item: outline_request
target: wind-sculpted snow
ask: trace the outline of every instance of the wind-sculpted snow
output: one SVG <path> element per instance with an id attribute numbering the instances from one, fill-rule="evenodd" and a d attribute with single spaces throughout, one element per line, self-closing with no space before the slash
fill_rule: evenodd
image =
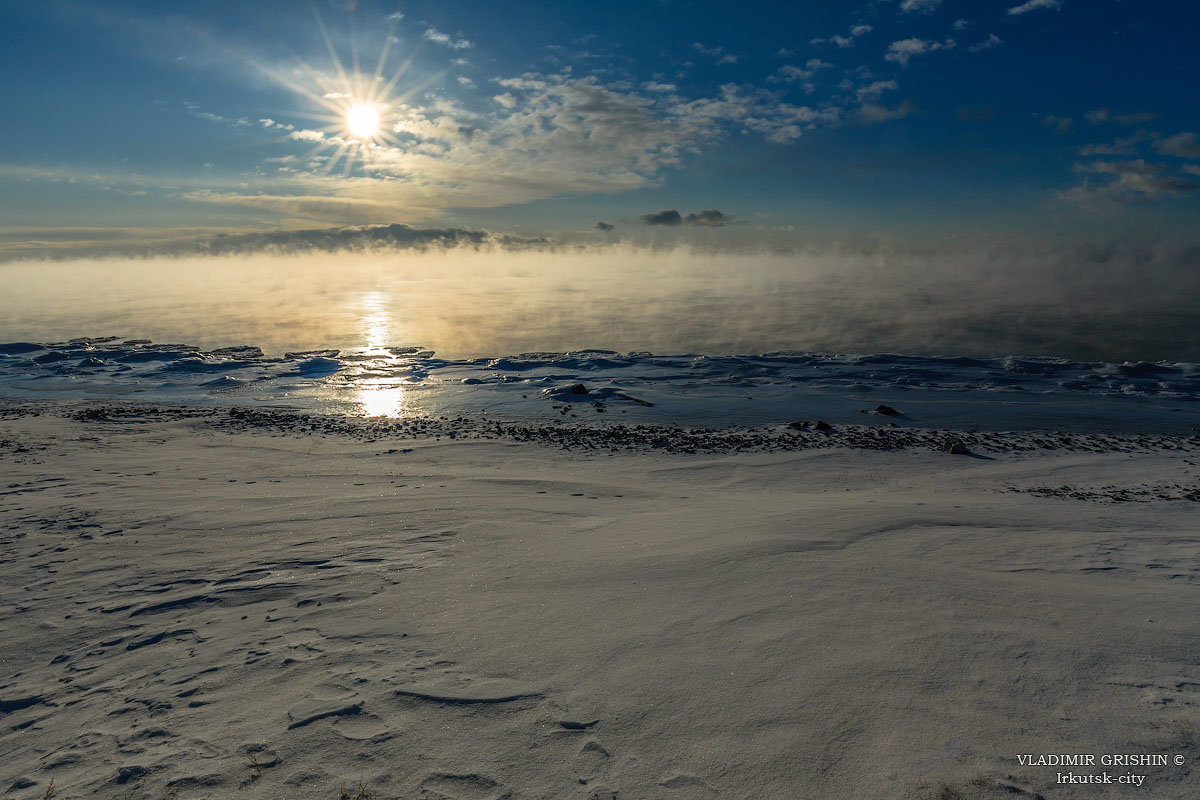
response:
<path id="1" fill-rule="evenodd" d="M 1138 428 L 1190 430 L 1200 425 L 1200 365 L 1192 363 L 1090 362 L 1047 357 L 976 358 L 885 354 L 850 355 L 784 351 L 753 355 L 656 354 L 600 350 L 526 353 L 496 358 L 445 360 L 418 346 L 355 351 L 319 350 L 268 356 L 249 344 L 206 351 L 196 346 L 104 337 L 53 343 L 17 342 L 0 344 L 0 397 L 111 397 L 137 395 L 144 399 L 207 404 L 263 403 L 362 416 L 399 416 L 485 410 L 506 417 L 619 413 L 663 423 L 752 424 L 829 416 L 846 422 L 885 403 L 902 411 L 888 422 L 903 425 L 954 424 L 996 428 Z"/>

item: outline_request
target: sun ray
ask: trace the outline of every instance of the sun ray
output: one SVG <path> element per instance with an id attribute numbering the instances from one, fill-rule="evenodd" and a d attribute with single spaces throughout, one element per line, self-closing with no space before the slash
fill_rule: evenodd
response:
<path id="1" fill-rule="evenodd" d="M 372 89 L 377 88 L 382 75 L 391 44 L 394 38 L 395 27 L 397 23 L 394 20 L 389 26 L 387 33 L 384 40 L 373 76 L 372 83 Z M 383 96 L 387 96 L 385 92 Z"/>
<path id="2" fill-rule="evenodd" d="M 307 162 L 320 154 L 320 153 L 328 148 L 328 144 L 318 144 L 312 148 L 303 156 L 303 160 Z"/>
<path id="3" fill-rule="evenodd" d="M 412 97 L 435 82 L 442 79 L 446 73 L 444 69 L 430 74 L 423 80 L 413 84 L 404 92 L 394 98 L 398 102 L 406 102 Z M 385 97 L 391 97 L 395 87 L 413 61 L 416 55 L 413 55 L 399 68 L 379 95 Z"/>
<path id="4" fill-rule="evenodd" d="M 357 97 L 363 97 L 362 75 L 360 68 L 356 34 L 355 33 L 354 16 L 349 17 L 351 60 L 353 80 L 353 84 L 352 93 Z"/>
<path id="5" fill-rule="evenodd" d="M 321 175 L 330 175 L 337 163 L 349 149 L 350 145 L 346 142 L 336 146 L 336 149 L 321 171 Z"/>
<path id="6" fill-rule="evenodd" d="M 411 140 L 397 134 L 396 126 L 408 115 L 407 106 L 420 107 L 413 99 L 445 77 L 447 70 L 440 70 L 411 81 L 411 69 L 421 49 L 418 43 L 393 71 L 387 62 L 394 54 L 396 20 L 390 20 L 371 74 L 362 72 L 364 51 L 350 18 L 349 72 L 339 54 L 334 38 L 316 6 L 312 4 L 315 23 L 329 61 L 328 67 L 318 67 L 287 49 L 293 60 L 290 66 L 266 65 L 246 55 L 246 61 L 266 76 L 312 104 L 312 108 L 292 110 L 291 117 L 311 121 L 308 126 L 322 135 L 304 158 L 309 169 L 320 175 L 353 177 L 357 169 L 367 173 L 389 160 L 393 162 L 411 147 Z M 280 140 L 316 139 L 290 130 Z M 321 164 L 314 161 L 318 153 L 327 153 Z"/>
<path id="7" fill-rule="evenodd" d="M 324 97 L 313 92 L 306 87 L 292 80 L 278 70 L 254 61 L 250 61 L 251 65 L 260 71 L 283 85 L 287 88 L 303 96 L 317 104 L 328 108 L 333 112 L 337 108 Z M 302 66 L 307 66 L 300 62 Z"/>
<path id="8" fill-rule="evenodd" d="M 350 87 L 351 84 L 346 74 L 329 33 L 314 3 L 312 7 L 317 25 L 324 42 L 329 53 L 330 59 L 337 71 L 340 82 L 343 86 Z"/>
<path id="9" fill-rule="evenodd" d="M 289 112 L 292 117 L 327 123 L 336 118 L 343 112 L 343 107 L 331 104 L 330 113 L 320 113 L 305 111 L 293 111 Z"/>

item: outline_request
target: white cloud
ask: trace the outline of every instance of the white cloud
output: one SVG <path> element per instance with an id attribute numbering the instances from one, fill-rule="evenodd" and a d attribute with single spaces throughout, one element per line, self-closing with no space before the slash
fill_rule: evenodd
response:
<path id="1" fill-rule="evenodd" d="M 831 68 L 833 65 L 818 58 L 814 58 L 807 61 L 804 69 L 793 65 L 784 65 L 780 67 L 776 74 L 769 77 L 768 82 L 777 82 L 792 83 L 798 81 L 808 81 L 812 79 L 818 70 Z"/>
<path id="2" fill-rule="evenodd" d="M 1138 160 L 1132 161 L 1097 161 L 1075 165 L 1075 170 L 1080 173 L 1100 175 L 1100 185 L 1094 187 L 1087 177 L 1082 184 L 1059 194 L 1060 198 L 1080 205 L 1093 207 L 1171 198 L 1186 195 L 1200 189 L 1200 185 L 1179 175 L 1172 175 L 1165 166 Z"/>
<path id="3" fill-rule="evenodd" d="M 465 49 L 473 47 L 473 43 L 463 38 L 455 38 L 434 28 L 430 27 L 423 33 L 423 38 L 434 43 L 453 49 Z"/>
<path id="4" fill-rule="evenodd" d="M 271 186 L 254 185 L 262 193 L 236 189 L 193 196 L 194 201 L 239 205 L 301 217 L 369 221 L 385 218 L 422 218 L 446 208 L 506 205 L 571 194 L 622 192 L 658 184 L 663 173 L 730 134 L 750 133 L 779 144 L 789 144 L 815 128 L 836 126 L 842 119 L 841 109 L 784 103 L 771 93 L 727 84 L 716 95 L 687 101 L 671 91 L 636 90 L 628 85 L 566 75 L 529 74 L 496 82 L 509 90 L 495 97 L 491 112 L 475 114 L 446 100 L 421 108 L 406 106 L 393 111 L 395 141 L 355 151 L 363 176 L 325 175 L 321 163 L 280 176 L 272 163 Z M 293 139 L 339 145 L 342 140 L 314 131 L 293 131 Z M 825 61 L 810 61 L 813 69 L 826 69 Z"/>
<path id="5" fill-rule="evenodd" d="M 225 123 L 237 127 L 248 127 L 253 124 L 245 117 L 232 118 L 206 111 L 201 111 L 199 106 L 190 102 L 185 102 L 184 105 L 189 114 L 199 118 L 211 121 Z"/>
<path id="6" fill-rule="evenodd" d="M 521 90 L 540 90 L 548 87 L 549 83 L 532 73 L 528 73 L 518 78 L 498 79 L 497 83 L 506 88 Z"/>
<path id="7" fill-rule="evenodd" d="M 967 51 L 971 53 L 975 53 L 993 49 L 1003 44 L 1003 40 L 994 34 L 989 34 L 987 39 L 977 43 L 968 47 Z"/>
<path id="8" fill-rule="evenodd" d="M 960 18 L 955 21 L 952 26 L 955 31 L 961 31 L 965 29 L 970 26 L 972 22 L 968 20 Z"/>
<path id="9" fill-rule="evenodd" d="M 1156 143 L 1155 148 L 1161 154 L 1191 159 L 1200 159 L 1200 142 L 1196 133 L 1188 132 L 1182 132 L 1173 136 L 1165 138 Z"/>
<path id="10" fill-rule="evenodd" d="M 871 100 L 877 99 L 881 95 L 883 91 L 894 91 L 898 89 L 898 83 L 894 80 L 887 80 L 885 81 L 876 81 L 866 86 L 861 87 L 857 89 L 856 94 L 860 101 Z"/>
<path id="11" fill-rule="evenodd" d="M 718 65 L 733 64 L 739 63 L 736 55 L 725 53 L 723 47 L 719 46 L 715 47 L 707 47 L 699 42 L 692 43 L 692 48 L 705 55 L 715 58 Z"/>
<path id="12" fill-rule="evenodd" d="M 912 57 L 955 47 L 956 42 L 952 39 L 946 39 L 944 43 L 935 42 L 931 40 L 923 40 L 919 38 L 910 38 L 897 41 L 890 44 L 884 58 L 905 67 Z"/>
<path id="13" fill-rule="evenodd" d="M 1154 135 L 1146 131 L 1139 131 L 1126 138 L 1118 138 L 1107 144 L 1095 144 L 1082 147 L 1079 152 L 1081 156 L 1101 156 L 1136 155 L 1140 143 L 1153 139 Z"/>
<path id="14" fill-rule="evenodd" d="M 766 92 L 746 93 L 735 84 L 722 85 L 720 96 L 679 103 L 671 110 L 679 126 L 701 139 L 717 138 L 727 126 L 739 127 L 744 131 L 753 131 L 774 142 L 789 143 L 802 136 L 804 132 L 819 127 L 836 125 L 841 117 L 841 111 L 834 107 L 815 108 L 782 103 Z"/>
<path id="15" fill-rule="evenodd" d="M 1127 125 L 1132 125 L 1153 120 L 1156 115 L 1151 112 L 1140 112 L 1124 114 L 1114 114 L 1107 108 L 1100 108 L 1086 112 L 1084 116 L 1091 124 L 1112 123 Z"/>
<path id="16" fill-rule="evenodd" d="M 942 0 L 902 0 L 900 7 L 901 11 L 907 13 L 931 13 L 941 4 Z"/>
<path id="17" fill-rule="evenodd" d="M 245 185 L 213 182 L 175 187 L 193 202 L 249 207 L 297 217 L 354 222 L 428 217 L 445 209 L 509 205 L 574 194 L 621 192 L 658 185 L 667 172 L 731 136 L 748 135 L 786 146 L 813 131 L 852 122 L 877 123 L 909 114 L 911 103 L 889 108 L 876 103 L 882 93 L 898 88 L 895 81 L 878 81 L 855 92 L 841 93 L 835 103 L 783 102 L 779 93 L 729 83 L 710 95 L 688 100 L 665 73 L 646 83 L 575 77 L 565 69 L 559 74 L 532 73 L 491 79 L 495 94 L 468 95 L 469 108 L 421 95 L 407 95 L 387 109 L 387 142 L 350 143 L 331 129 L 283 129 L 276 119 L 263 117 L 253 125 L 281 133 L 258 134 L 265 141 L 279 136 L 288 139 L 256 173 L 237 176 Z M 780 70 L 778 81 L 807 80 L 833 66 L 826 60 L 814 58 Z M 464 39 L 423 25 L 425 40 L 461 51 L 472 45 Z M 719 63 L 737 58 L 721 48 L 696 43 L 693 48 Z M 847 29 L 851 41 L 870 33 L 870 25 L 854 25 Z M 331 78 L 316 93 L 344 85 Z M 870 84 L 871 77 L 859 75 L 854 84 Z M 342 157 L 353 163 L 339 170 Z M 930 50 L 949 46 L 931 42 Z M 321 149 L 315 157 L 303 151 Z"/>
<path id="18" fill-rule="evenodd" d="M 1088 163 L 1076 163 L 1073 168 L 1076 172 L 1110 174 L 1154 174 L 1163 172 L 1165 168 L 1160 165 L 1147 163 L 1142 158 L 1134 161 L 1113 161 L 1099 160 Z"/>
<path id="19" fill-rule="evenodd" d="M 835 44 L 838 48 L 848 48 L 854 45 L 857 39 L 872 31 L 873 26 L 865 24 L 851 26 L 848 30 L 850 36 L 836 35 L 828 37 L 817 37 L 810 40 L 810 45 L 816 46 L 827 42 Z"/>
<path id="20" fill-rule="evenodd" d="M 906 100 L 897 107 L 890 108 L 871 102 L 866 102 L 858 109 L 856 117 L 859 122 L 867 125 L 880 124 L 885 122 L 903 118 L 913 111 L 915 107 L 911 102 Z"/>
<path id="21" fill-rule="evenodd" d="M 1054 129 L 1055 133 L 1059 135 L 1070 135 L 1075 133 L 1074 120 L 1070 117 L 1065 117 L 1052 114 L 1047 114 L 1039 118 L 1043 125 Z"/>
<path id="22" fill-rule="evenodd" d="M 783 65 L 778 70 L 776 74 L 767 78 L 768 82 L 781 82 L 790 83 L 811 78 L 812 73 L 794 65 Z"/>
<path id="23" fill-rule="evenodd" d="M 441 152 L 462 139 L 472 120 L 455 108 L 442 103 L 433 105 L 425 109 L 405 109 L 392 125 L 392 132 L 412 137 L 420 143 L 418 146 L 432 146 L 434 151 Z"/>
<path id="24" fill-rule="evenodd" d="M 1061 8 L 1061 0 L 1030 0 L 1018 6 L 1010 7 L 1007 11 L 1007 15 L 1021 15 L 1038 9 L 1057 10 Z"/>

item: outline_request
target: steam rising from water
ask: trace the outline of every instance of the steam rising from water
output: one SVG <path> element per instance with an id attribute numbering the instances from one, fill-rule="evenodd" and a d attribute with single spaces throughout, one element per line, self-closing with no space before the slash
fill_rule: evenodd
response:
<path id="1" fill-rule="evenodd" d="M 827 250 L 792 253 L 723 253 L 617 245 L 608 247 L 511 250 L 467 247 L 336 253 L 0 263 L 0 341 L 49 341 L 83 335 L 117 335 L 214 347 L 253 343 L 267 351 L 423 345 L 451 359 L 582 348 L 724 354 L 794 350 L 992 357 L 1011 354 L 1056 355 L 1080 359 L 1200 361 L 1200 315 L 1193 302 L 1200 288 L 1200 255 L 1196 249 L 1135 246 L 910 250 Z"/>

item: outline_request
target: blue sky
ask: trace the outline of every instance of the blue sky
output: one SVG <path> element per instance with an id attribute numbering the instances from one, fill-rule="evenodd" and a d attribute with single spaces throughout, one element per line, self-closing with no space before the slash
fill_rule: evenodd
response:
<path id="1" fill-rule="evenodd" d="M 896 0 L 731 4 L 710 2 L 353 2 L 349 0 L 163 3 L 110 0 L 103 3 L 7 3 L 0 12 L 3 120 L 0 124 L 0 242 L 30 248 L 43 241 L 157 238 L 176 235 L 385 223 L 468 227 L 568 238 L 673 236 L 707 242 L 802 243 L 810 237 L 1101 236 L 1188 237 L 1200 211 L 1200 112 L 1195 101 L 1197 8 L 1193 2 Z M 346 113 L 367 113 L 367 129 L 351 130 Z"/>

